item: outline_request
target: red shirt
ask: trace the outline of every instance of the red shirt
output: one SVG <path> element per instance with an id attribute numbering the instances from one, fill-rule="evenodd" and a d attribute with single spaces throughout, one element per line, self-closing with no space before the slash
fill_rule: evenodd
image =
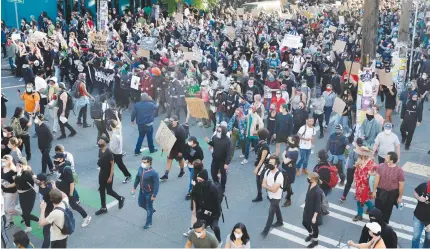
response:
<path id="1" fill-rule="evenodd" d="M 280 89 L 280 85 L 279 81 L 275 80 L 276 81 L 271 82 L 267 80 L 266 82 L 266 86 L 272 89 L 272 90 L 275 89 Z M 276 99 L 276 93 L 274 90 L 272 93 L 272 98 L 275 97 Z"/>
<path id="2" fill-rule="evenodd" d="M 378 188 L 388 191 L 399 189 L 399 182 L 403 182 L 405 181 L 404 172 L 402 168 L 396 165 L 395 167 L 389 167 L 387 164 L 383 163 L 376 168 L 376 172 L 380 177 Z"/>
<path id="3" fill-rule="evenodd" d="M 282 104 L 286 103 L 285 98 L 284 100 L 281 96 L 278 101 L 277 97 L 273 97 L 271 100 L 271 104 L 276 104 L 276 108 L 277 112 L 280 112 L 280 108 L 282 105 Z"/>

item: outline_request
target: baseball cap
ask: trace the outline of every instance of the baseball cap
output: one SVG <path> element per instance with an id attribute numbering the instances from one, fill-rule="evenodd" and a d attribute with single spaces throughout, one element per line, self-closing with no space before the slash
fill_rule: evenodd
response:
<path id="1" fill-rule="evenodd" d="M 197 138 L 194 136 L 190 136 L 188 139 L 188 141 L 195 143 L 199 143 L 197 141 Z"/>
<path id="2" fill-rule="evenodd" d="M 52 81 L 57 82 L 57 77 L 54 76 L 50 78 L 49 81 Z"/>
<path id="3" fill-rule="evenodd" d="M 392 128 L 392 124 L 388 122 L 384 124 L 384 130 L 391 130 Z"/>
<path id="4" fill-rule="evenodd" d="M 337 124 L 335 127 L 335 131 L 343 131 L 343 128 L 341 124 Z"/>
<path id="5" fill-rule="evenodd" d="M 47 182 L 47 177 L 45 173 L 39 173 L 36 177 L 37 180 L 45 182 L 46 180 Z"/>
<path id="6" fill-rule="evenodd" d="M 381 232 L 381 226 L 376 222 L 368 222 L 370 223 L 366 223 L 366 227 L 374 234 L 377 234 Z"/>
<path id="7" fill-rule="evenodd" d="M 169 120 L 172 121 L 179 121 L 179 120 L 178 116 L 174 115 L 172 115 Z"/>
<path id="8" fill-rule="evenodd" d="M 59 152 L 60 153 L 56 153 L 53 157 L 55 159 L 63 159 L 67 156 L 63 153 Z"/>

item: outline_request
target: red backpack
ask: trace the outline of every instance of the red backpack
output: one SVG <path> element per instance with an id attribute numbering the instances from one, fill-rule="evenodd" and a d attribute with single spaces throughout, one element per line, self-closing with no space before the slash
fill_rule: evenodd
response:
<path id="1" fill-rule="evenodd" d="M 323 166 L 319 167 L 318 171 L 320 171 L 322 169 L 328 169 L 330 172 L 330 178 L 329 182 L 326 182 L 330 188 L 334 188 L 337 184 L 339 180 L 338 174 L 338 170 L 336 166 L 330 164 L 327 166 Z"/>

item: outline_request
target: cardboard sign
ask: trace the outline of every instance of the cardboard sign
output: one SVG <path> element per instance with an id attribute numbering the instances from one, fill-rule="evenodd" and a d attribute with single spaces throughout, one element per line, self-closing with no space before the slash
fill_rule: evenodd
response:
<path id="1" fill-rule="evenodd" d="M 333 50 L 341 53 L 344 52 L 346 46 L 346 42 L 345 41 L 337 40 L 336 41 L 334 45 Z"/>
<path id="2" fill-rule="evenodd" d="M 37 42 L 42 42 L 46 39 L 47 35 L 48 34 L 38 31 L 36 31 L 29 36 L 29 40 L 30 42 L 39 43 Z"/>
<path id="3" fill-rule="evenodd" d="M 336 98 L 333 105 L 333 111 L 339 114 L 340 115 L 342 115 L 345 108 L 346 104 L 341 98 L 337 97 Z"/>
<path id="4" fill-rule="evenodd" d="M 138 48 L 140 49 L 137 51 L 137 55 L 139 58 L 146 57 L 150 57 L 150 51 L 146 50 L 142 48 Z"/>
<path id="5" fill-rule="evenodd" d="M 131 79 L 130 89 L 131 88 L 137 90 L 139 90 L 140 82 L 140 77 L 138 77 L 134 75 L 133 75 Z"/>
<path id="6" fill-rule="evenodd" d="M 171 131 L 165 123 L 164 121 L 161 121 L 158 129 L 155 135 L 155 139 L 156 141 L 161 147 L 164 152 L 169 153 L 171 149 L 175 143 L 177 139 L 176 138 L 172 131 Z"/>
<path id="7" fill-rule="evenodd" d="M 258 17 L 260 12 L 259 11 L 258 9 L 253 9 L 251 12 L 251 16 L 256 17 Z"/>
<path id="8" fill-rule="evenodd" d="M 363 27 L 359 27 L 357 31 L 357 34 L 361 34 L 362 28 Z"/>
<path id="9" fill-rule="evenodd" d="M 191 116 L 197 118 L 202 118 L 209 119 L 209 118 L 204 101 L 202 99 L 198 98 L 185 98 Z"/>
<path id="10" fill-rule="evenodd" d="M 339 16 L 339 23 L 340 25 L 344 25 L 345 23 L 345 21 L 344 16 Z"/>
<path id="11" fill-rule="evenodd" d="M 158 38 L 154 37 L 141 37 L 140 42 L 139 40 L 140 48 L 147 50 L 152 51 L 156 49 L 157 41 L 158 43 Z"/>
<path id="12" fill-rule="evenodd" d="M 391 72 L 385 72 L 385 70 L 380 70 L 379 73 L 379 79 L 381 84 L 387 86 L 387 88 L 391 88 L 393 84 L 393 77 Z"/>
<path id="13" fill-rule="evenodd" d="M 183 21 L 183 14 L 182 13 L 178 13 L 174 15 L 174 18 L 176 22 L 182 23 Z"/>
<path id="14" fill-rule="evenodd" d="M 242 16 L 244 15 L 244 9 L 242 8 L 238 8 L 237 11 L 237 15 Z"/>
<path id="15" fill-rule="evenodd" d="M 184 54 L 183 58 L 184 60 L 188 60 L 190 61 L 194 60 L 194 56 L 193 52 L 185 52 L 182 54 Z"/>
<path id="16" fill-rule="evenodd" d="M 94 36 L 92 43 L 93 46 L 95 50 L 104 51 L 108 50 L 107 49 L 107 36 L 101 33 L 102 32 L 97 32 Z"/>
<path id="17" fill-rule="evenodd" d="M 334 33 L 338 30 L 337 29 L 336 27 L 332 25 L 332 26 L 329 27 L 329 31 Z"/>
<path id="18" fill-rule="evenodd" d="M 226 29 L 226 33 L 229 37 L 233 39 L 235 38 L 236 30 L 235 28 L 231 26 L 227 26 Z"/>
<path id="19" fill-rule="evenodd" d="M 289 48 L 298 48 L 303 46 L 303 44 L 301 42 L 301 37 L 299 36 L 297 36 L 286 34 L 282 42 L 282 46 L 285 46 Z"/>
<path id="20" fill-rule="evenodd" d="M 430 18 L 430 11 L 428 12 L 426 12 L 426 16 L 424 17 L 429 18 Z"/>
<path id="21" fill-rule="evenodd" d="M 292 20 L 293 18 L 294 17 L 290 14 L 289 14 L 284 13 L 280 14 L 280 16 L 281 19 Z"/>
<path id="22" fill-rule="evenodd" d="M 354 63 L 351 65 L 351 61 L 346 61 L 344 62 L 346 70 L 349 74 L 349 72 L 353 75 L 358 75 L 360 68 L 360 64 L 356 62 L 352 62 Z"/>
<path id="23" fill-rule="evenodd" d="M 186 47 L 181 45 L 181 47 L 180 45 L 178 49 L 182 51 L 183 52 L 187 52 L 190 50 Z"/>

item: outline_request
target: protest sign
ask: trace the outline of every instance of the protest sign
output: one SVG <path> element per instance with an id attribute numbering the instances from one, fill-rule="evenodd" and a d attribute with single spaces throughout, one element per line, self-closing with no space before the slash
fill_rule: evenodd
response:
<path id="1" fill-rule="evenodd" d="M 131 88 L 137 90 L 139 90 L 140 82 L 140 77 L 133 75 L 131 79 L 130 89 Z"/>
<path id="2" fill-rule="evenodd" d="M 43 42 L 45 38 L 46 40 L 47 34 L 39 31 L 36 31 L 29 36 L 29 41 L 32 42 L 36 43 L 41 42 Z"/>
<path id="3" fill-rule="evenodd" d="M 346 104 L 341 98 L 337 97 L 336 98 L 333 105 L 333 111 L 339 114 L 340 115 L 342 115 L 345 108 Z"/>
<path id="4" fill-rule="evenodd" d="M 286 34 L 282 42 L 282 46 L 285 46 L 289 48 L 298 48 L 303 46 L 303 44 L 301 42 L 301 37 L 299 36 L 297 36 Z"/>
<path id="5" fill-rule="evenodd" d="M 244 9 L 242 8 L 238 8 L 237 11 L 237 15 L 241 16 L 244 15 Z"/>
<path id="6" fill-rule="evenodd" d="M 292 20 L 293 18 L 294 17 L 290 14 L 285 13 L 281 13 L 280 15 L 281 19 Z"/>
<path id="7" fill-rule="evenodd" d="M 107 49 L 107 36 L 101 33 L 102 32 L 96 32 L 98 33 L 94 34 L 92 44 L 95 50 L 104 51 L 108 50 Z"/>
<path id="8" fill-rule="evenodd" d="M 177 139 L 173 133 L 165 123 L 164 121 L 161 121 L 159 127 L 156 132 L 155 137 L 156 142 L 160 145 L 163 151 L 164 152 L 169 153 L 171 149 L 175 143 Z"/>
<path id="9" fill-rule="evenodd" d="M 114 81 L 115 74 L 114 70 L 110 69 L 106 69 L 101 67 L 88 66 L 88 70 L 90 74 L 90 78 L 93 84 L 105 84 L 109 87 Z"/>
<path id="10" fill-rule="evenodd" d="M 336 1 L 335 5 L 336 3 L 336 6 L 341 6 L 342 5 L 341 1 Z"/>
<path id="11" fill-rule="evenodd" d="M 20 34 L 17 34 L 15 33 L 11 35 L 11 39 L 14 41 L 19 40 L 21 40 Z"/>
<path id="12" fill-rule="evenodd" d="M 346 42 L 345 41 L 337 40 L 336 41 L 334 45 L 333 50 L 341 53 L 344 52 L 346 44 Z"/>
<path id="13" fill-rule="evenodd" d="M 235 28 L 231 26 L 227 26 L 226 29 L 226 33 L 229 37 L 233 39 L 235 38 L 235 34 L 236 32 Z"/>
<path id="14" fill-rule="evenodd" d="M 202 99 L 198 98 L 185 98 L 191 116 L 197 118 L 202 118 L 209 119 L 209 118 L 204 101 Z"/>
<path id="15" fill-rule="evenodd" d="M 344 16 L 339 16 L 339 23 L 340 25 L 344 25 L 345 23 L 345 21 Z"/>
<path id="16" fill-rule="evenodd" d="M 158 40 L 156 37 L 142 37 L 140 41 L 139 40 L 140 48 L 147 50 L 152 51 L 156 49 L 156 47 Z"/>
<path id="17" fill-rule="evenodd" d="M 144 57 L 149 57 L 150 55 L 150 51 L 146 50 L 142 48 L 139 48 L 138 52 L 137 50 L 137 55 L 139 58 Z"/>
<path id="18" fill-rule="evenodd" d="M 190 61 L 194 60 L 194 53 L 192 52 L 184 52 L 183 55 L 184 53 L 183 59 L 186 60 L 190 60 Z"/>
<path id="19" fill-rule="evenodd" d="M 334 33 L 338 30 L 337 29 L 336 27 L 332 25 L 332 26 L 329 27 L 329 31 Z"/>
<path id="20" fill-rule="evenodd" d="M 349 74 L 349 72 L 354 75 L 358 75 L 358 73 L 360 69 L 360 64 L 356 62 L 352 62 L 354 63 L 351 65 L 351 61 L 346 61 L 344 62 L 346 70 Z"/>
<path id="21" fill-rule="evenodd" d="M 426 16 L 424 17 L 429 18 L 430 18 L 430 11 L 428 11 L 427 13 L 426 11 Z"/>
<path id="22" fill-rule="evenodd" d="M 176 22 L 181 23 L 183 22 L 183 14 L 182 13 L 178 13 L 174 15 L 175 20 Z"/>
<path id="23" fill-rule="evenodd" d="M 385 70 L 380 70 L 379 73 L 379 79 L 381 84 L 386 86 L 387 88 L 391 88 L 393 84 L 393 77 L 391 72 L 385 72 Z"/>
<path id="24" fill-rule="evenodd" d="M 252 9 L 251 14 L 254 18 L 255 17 L 259 16 L 259 10 L 257 9 Z"/>

